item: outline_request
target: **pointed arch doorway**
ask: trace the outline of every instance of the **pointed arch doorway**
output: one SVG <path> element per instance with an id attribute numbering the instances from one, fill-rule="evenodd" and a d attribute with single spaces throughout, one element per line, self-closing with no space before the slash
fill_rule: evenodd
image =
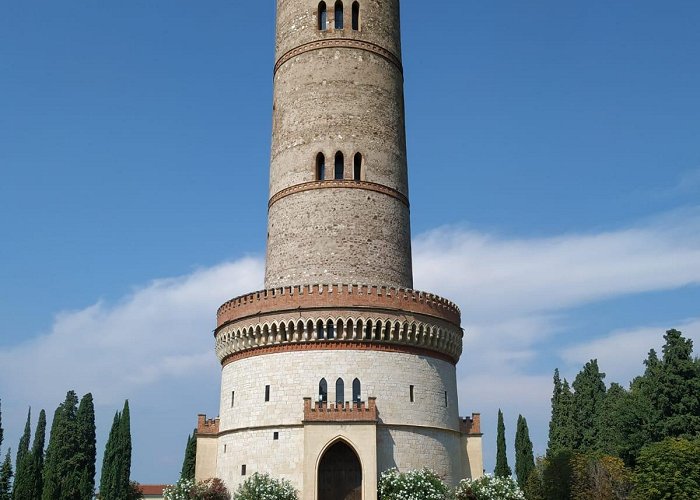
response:
<path id="1" fill-rule="evenodd" d="M 317 500 L 362 500 L 362 468 L 359 460 L 353 449 L 343 441 L 337 441 L 325 451 L 319 464 L 317 481 L 318 489 Z"/>

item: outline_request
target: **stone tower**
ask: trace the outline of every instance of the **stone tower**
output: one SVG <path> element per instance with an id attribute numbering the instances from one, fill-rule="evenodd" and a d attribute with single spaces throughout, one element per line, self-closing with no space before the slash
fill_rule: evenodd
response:
<path id="1" fill-rule="evenodd" d="M 304 500 L 375 500 L 378 474 L 394 466 L 404 470 L 429 466 L 451 483 L 482 474 L 481 443 L 478 413 L 469 418 L 459 418 L 455 368 L 463 347 L 459 309 L 448 300 L 412 289 L 409 206 L 398 0 L 329 1 L 277 0 L 276 51 L 265 289 L 230 300 L 218 309 L 215 336 L 216 353 L 222 365 L 220 417 L 211 421 L 201 414 L 198 426 L 197 479 L 220 476 L 232 490 L 256 471 L 291 480 Z"/>

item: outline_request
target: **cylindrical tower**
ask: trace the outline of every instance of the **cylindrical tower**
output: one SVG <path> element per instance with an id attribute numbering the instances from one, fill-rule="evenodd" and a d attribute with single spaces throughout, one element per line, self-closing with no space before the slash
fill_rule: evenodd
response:
<path id="1" fill-rule="evenodd" d="M 430 467 L 451 483 L 482 469 L 467 453 L 469 437 L 478 437 L 478 423 L 459 419 L 455 366 L 463 349 L 459 309 L 448 300 L 412 289 L 409 209 L 398 0 L 277 0 L 277 26 L 266 272 L 264 290 L 237 297 L 219 307 L 215 332 L 216 352 L 222 364 L 220 420 L 215 423 L 202 420 L 202 449 L 213 450 L 197 475 L 217 474 L 234 490 L 252 472 L 266 472 L 292 480 L 304 500 L 375 499 L 378 473 L 392 467 L 403 469 Z"/>
<path id="2" fill-rule="evenodd" d="M 408 193 L 398 0 L 355 2 L 329 2 L 278 0 L 274 78 L 273 122 L 267 251 L 266 288 L 303 284 L 358 283 L 412 288 Z"/>

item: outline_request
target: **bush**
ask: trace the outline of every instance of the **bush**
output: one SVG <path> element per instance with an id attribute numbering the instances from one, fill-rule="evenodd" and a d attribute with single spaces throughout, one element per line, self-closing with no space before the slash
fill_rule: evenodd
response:
<path id="1" fill-rule="evenodd" d="M 700 496 L 700 437 L 693 440 L 674 438 L 668 438 L 661 442 L 650 444 L 642 449 L 638 458 L 634 476 L 635 485 L 633 498 L 647 500 L 667 499 L 682 500 L 697 500 Z"/>
<path id="2" fill-rule="evenodd" d="M 181 479 L 174 485 L 166 487 L 163 493 L 165 500 L 230 500 L 231 497 L 223 482 L 217 478 L 213 478 L 205 481 L 201 481 L 197 483 L 191 479 Z"/>
<path id="3" fill-rule="evenodd" d="M 236 491 L 233 496 L 234 500 L 298 500 L 297 492 L 290 481 L 286 480 L 278 480 L 266 474 L 261 474 L 256 472 L 245 481 Z"/>
<path id="4" fill-rule="evenodd" d="M 382 500 L 448 500 L 450 497 L 450 488 L 432 471 L 426 468 L 418 470 L 413 470 L 401 473 L 396 469 L 389 469 L 381 474 L 379 482 L 379 497 Z"/>
<path id="5" fill-rule="evenodd" d="M 485 475 L 478 479 L 463 479 L 458 485 L 455 492 L 455 496 L 457 500 L 525 500 L 525 496 L 518 486 L 516 481 L 511 477 L 494 477 L 489 475 Z"/>

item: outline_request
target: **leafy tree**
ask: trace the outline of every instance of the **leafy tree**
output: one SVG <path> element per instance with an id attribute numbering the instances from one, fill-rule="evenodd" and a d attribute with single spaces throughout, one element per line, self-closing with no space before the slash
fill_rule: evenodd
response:
<path id="1" fill-rule="evenodd" d="M 65 401 L 58 407 L 54 415 L 44 468 L 42 500 L 58 500 L 79 498 L 76 464 L 76 456 L 79 452 L 79 438 L 77 430 L 76 416 L 78 400 L 77 396 L 73 390 L 67 392 Z"/>
<path id="2" fill-rule="evenodd" d="M 550 453 L 545 459 L 542 474 L 542 479 L 543 491 L 545 500 L 569 500 L 571 496 L 572 471 L 571 460 L 573 454 L 571 450 L 564 449 Z"/>
<path id="3" fill-rule="evenodd" d="M 513 474 L 507 462 L 505 428 L 502 411 L 499 409 L 498 413 L 497 436 L 497 447 L 496 464 L 494 472 L 495 476 L 500 477 L 509 477 Z"/>
<path id="4" fill-rule="evenodd" d="M 522 489 L 526 483 L 531 473 L 535 468 L 535 466 L 532 441 L 529 436 L 529 431 L 526 419 L 520 414 L 518 418 L 515 439 L 515 468 L 518 486 Z"/>
<path id="5" fill-rule="evenodd" d="M 196 430 L 188 437 L 180 479 L 194 479 L 195 474 L 196 454 Z"/>
<path id="6" fill-rule="evenodd" d="M 572 467 L 572 483 L 571 492 L 573 500 L 623 500 L 628 498 L 632 488 L 631 471 L 625 467 L 624 463 L 620 458 L 593 452 L 591 453 L 574 455 L 571 461 Z"/>
<path id="7" fill-rule="evenodd" d="M 598 426 L 597 426 L 606 392 L 604 380 L 605 374 L 599 371 L 597 360 L 593 359 L 586 364 L 576 377 L 572 385 L 574 390 L 573 401 L 573 415 L 575 434 L 574 450 L 591 451 L 597 449 L 599 445 Z"/>
<path id="8" fill-rule="evenodd" d="M 90 500 L 94 497 L 95 485 L 96 441 L 95 416 L 93 399 L 91 393 L 87 393 L 83 397 L 80 402 L 76 416 L 77 429 L 79 441 L 78 446 L 79 452 L 76 457 L 77 476 L 79 497 L 84 500 Z"/>
<path id="9" fill-rule="evenodd" d="M 43 409 L 40 412 L 32 448 L 24 457 L 21 463 L 17 465 L 17 472 L 15 479 L 13 490 L 13 498 L 16 500 L 40 500 L 42 493 L 42 474 L 44 451 L 46 420 L 46 415 Z"/>
<path id="10" fill-rule="evenodd" d="M 0 467 L 0 500 L 12 500 L 12 484 L 11 482 L 13 474 L 11 459 L 11 452 L 8 448 L 4 461 Z"/>
<path id="11" fill-rule="evenodd" d="M 560 450 L 571 449 L 575 446 L 575 433 L 573 417 L 574 408 L 573 405 L 573 395 L 565 378 L 562 384 L 558 369 L 555 368 L 553 384 L 554 382 L 553 395 L 551 401 L 552 407 L 549 428 L 549 434 L 547 456 Z"/>
<path id="12" fill-rule="evenodd" d="M 697 500 L 700 496 L 700 438 L 689 440 L 681 438 L 668 438 L 660 442 L 651 444 L 643 448 L 639 455 L 634 475 L 635 486 L 633 496 L 636 500 Z"/>
<path id="13" fill-rule="evenodd" d="M 535 468 L 530 473 L 523 488 L 523 491 L 527 500 L 545 500 L 545 495 L 543 483 L 543 474 L 545 463 L 545 457 L 538 457 L 535 463 Z"/>

